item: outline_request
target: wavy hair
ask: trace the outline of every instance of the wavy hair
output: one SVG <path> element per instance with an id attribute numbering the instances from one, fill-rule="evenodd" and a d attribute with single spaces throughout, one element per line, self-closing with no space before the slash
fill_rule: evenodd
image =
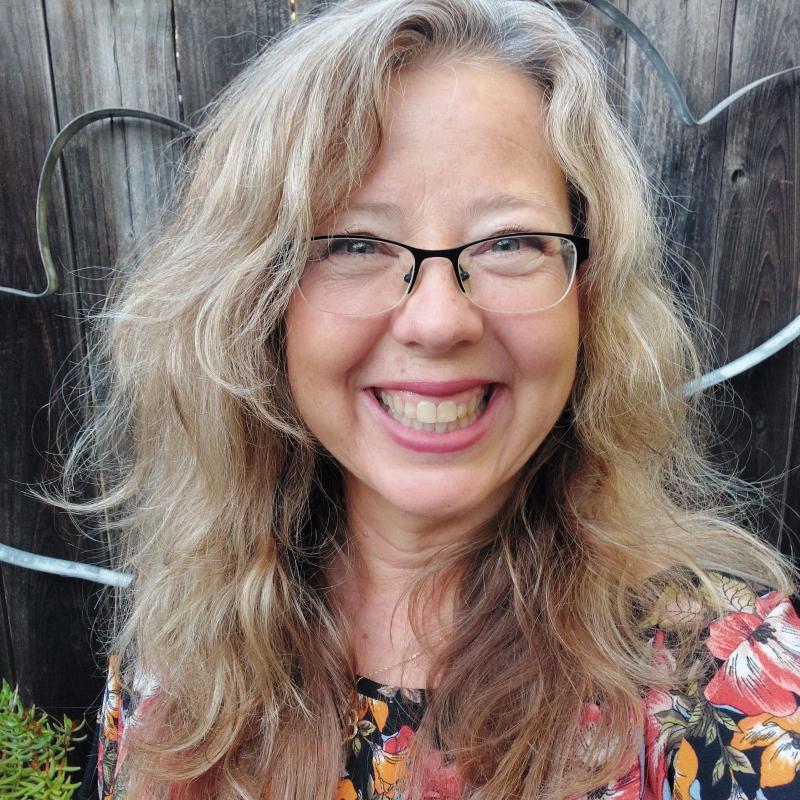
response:
<path id="1" fill-rule="evenodd" d="M 682 387 L 701 372 L 703 325 L 665 277 L 665 241 L 654 220 L 654 200 L 640 160 L 606 98 L 602 62 L 551 6 L 527 0 L 344 0 L 297 24 L 261 51 L 213 103 L 181 166 L 172 203 L 152 235 L 124 260 L 97 322 L 98 336 L 90 357 L 101 394 L 90 421 L 60 467 L 63 483 L 39 496 L 76 514 L 88 514 L 114 541 L 115 565 L 134 574 L 130 588 L 120 592 L 108 651 L 120 654 L 128 684 L 136 673 L 155 677 L 159 690 L 142 723 L 129 729 L 128 771 L 130 796 L 167 797 L 175 783 L 189 796 L 302 799 L 332 796 L 343 764 L 343 732 L 354 700 L 355 664 L 343 613 L 330 599 L 324 575 L 334 560 L 351 561 L 340 469 L 309 432 L 293 403 L 284 362 L 283 314 L 303 268 L 315 221 L 327 218 L 353 191 L 381 145 L 392 75 L 415 65 L 464 62 L 504 65 L 528 75 L 546 98 L 546 132 L 571 190 L 575 229 L 592 239 L 592 258 L 578 286 L 583 319 L 577 376 L 564 414 L 519 476 L 510 501 L 496 520 L 438 555 L 413 586 L 410 618 L 418 632 L 434 575 L 456 592 L 454 634 L 437 655 L 430 674 L 425 715 L 413 746 L 417 764 L 434 744 L 457 761 L 474 798 L 563 798 L 610 782 L 629 745 L 628 730 L 643 719 L 640 687 L 687 678 L 680 657 L 671 675 L 651 660 L 642 624 L 666 582 L 708 597 L 711 571 L 723 571 L 788 593 L 794 580 L 789 564 L 746 527 L 750 494 L 739 481 L 718 471 L 707 456 L 708 413 L 703 397 L 686 397 Z M 603 708 L 595 739 L 586 743 L 579 719 L 587 701 Z M 93 500 L 76 501 L 73 490 L 89 477 L 101 489 Z M 699 633 L 699 623 L 675 633 L 688 652 Z M 412 762 L 409 781 L 422 781 Z"/>

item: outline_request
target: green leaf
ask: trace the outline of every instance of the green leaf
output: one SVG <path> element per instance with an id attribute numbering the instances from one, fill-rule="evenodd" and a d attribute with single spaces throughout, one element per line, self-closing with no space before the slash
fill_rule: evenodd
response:
<path id="1" fill-rule="evenodd" d="M 728 715 L 721 711 L 716 707 L 712 707 L 712 712 L 716 720 L 726 728 L 733 731 L 738 731 L 740 726 Z"/>
<path id="2" fill-rule="evenodd" d="M 666 736 L 666 747 L 668 751 L 676 750 L 680 745 L 681 741 L 686 738 L 684 732 L 675 726 Z"/>
<path id="3" fill-rule="evenodd" d="M 756 605 L 756 597 L 754 592 L 751 587 L 739 579 L 719 573 L 712 573 L 713 577 L 724 598 L 728 603 L 731 610 L 738 612 L 751 613 L 755 611 Z"/>
<path id="4" fill-rule="evenodd" d="M 721 779 L 724 773 L 725 767 L 726 765 L 724 757 L 720 757 L 715 765 L 714 769 L 712 773 L 712 784 L 717 784 Z"/>
<path id="5" fill-rule="evenodd" d="M 687 727 L 687 719 L 677 711 L 673 709 L 668 709 L 655 713 L 656 718 L 662 726 L 668 725 L 680 727 L 684 729 Z"/>
<path id="6" fill-rule="evenodd" d="M 29 800 L 33 798 L 47 798 L 51 800 L 70 800 L 80 785 L 67 779 L 67 773 L 80 769 L 68 765 L 68 755 L 74 748 L 74 742 L 86 740 L 86 734 L 80 737 L 73 735 L 85 727 L 85 719 L 77 724 L 64 715 L 63 722 L 50 718 L 43 710 L 38 710 L 34 704 L 26 710 L 19 697 L 18 689 L 12 689 L 4 679 L 0 691 L 0 796 L 4 800 L 19 797 Z"/>
<path id="7" fill-rule="evenodd" d="M 729 764 L 733 770 L 747 774 L 756 774 L 749 760 L 745 754 L 729 745 L 727 745 L 726 748 Z"/>
<path id="8" fill-rule="evenodd" d="M 696 728 L 702 721 L 705 713 L 705 709 L 703 703 L 698 702 L 692 710 L 688 721 L 687 726 L 692 729 Z"/>

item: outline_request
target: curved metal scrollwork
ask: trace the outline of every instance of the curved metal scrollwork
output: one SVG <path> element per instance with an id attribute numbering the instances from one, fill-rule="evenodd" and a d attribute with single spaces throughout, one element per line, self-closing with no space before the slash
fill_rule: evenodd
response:
<path id="1" fill-rule="evenodd" d="M 76 117 L 60 130 L 48 149 L 42 169 L 37 189 L 36 208 L 37 241 L 47 283 L 41 292 L 31 292 L 11 287 L 0 286 L 0 291 L 28 298 L 40 298 L 54 293 L 59 286 L 58 274 L 52 260 L 49 241 L 47 205 L 51 191 L 53 178 L 58 160 L 67 143 L 79 130 L 96 121 L 107 118 L 139 118 L 153 121 L 170 126 L 190 135 L 194 134 L 193 128 L 167 117 L 143 110 L 123 108 L 102 108 L 83 113 Z"/>
<path id="2" fill-rule="evenodd" d="M 38 293 L 0 286 L 0 291 L 30 298 L 39 298 L 54 293 L 58 286 L 58 276 L 52 261 L 47 233 L 47 200 L 56 163 L 67 142 L 78 130 L 99 119 L 113 117 L 130 117 L 147 119 L 171 126 L 189 135 L 195 134 L 189 126 L 166 117 L 142 110 L 121 108 L 102 108 L 84 113 L 74 119 L 60 131 L 48 150 L 40 178 L 37 194 L 37 239 L 47 280 L 45 289 Z M 693 115 L 673 73 L 650 40 L 629 17 L 606 0 L 582 0 L 604 14 L 636 42 L 655 69 L 681 121 L 688 126 L 700 126 L 708 123 L 729 106 L 760 85 L 800 69 L 792 67 L 755 80 L 728 96 L 699 118 Z M 38 555 L 0 544 L 0 561 L 36 570 L 75 577 L 125 588 L 131 581 L 130 575 L 96 566 Z M 746 354 L 686 385 L 683 393 L 688 396 L 735 376 L 759 363 L 800 337 L 800 314 L 788 325 Z"/>

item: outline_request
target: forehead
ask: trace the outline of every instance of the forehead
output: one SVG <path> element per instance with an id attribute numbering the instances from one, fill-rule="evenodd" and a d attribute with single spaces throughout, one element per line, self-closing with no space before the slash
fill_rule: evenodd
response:
<path id="1" fill-rule="evenodd" d="M 545 104 L 541 89 L 531 77 L 512 67 L 489 61 L 473 61 L 441 60 L 413 65 L 395 72 L 390 81 L 387 114 L 390 131 L 394 127 L 396 135 L 407 135 L 418 129 L 417 121 L 436 121 L 443 125 L 463 125 L 467 121 L 474 124 L 480 118 L 490 119 L 500 114 L 510 126 L 539 127 L 544 118 Z"/>
<path id="2" fill-rule="evenodd" d="M 569 221 L 569 205 L 566 181 L 549 144 L 545 124 L 545 103 L 540 89 L 530 77 L 508 67 L 491 64 L 444 63 L 406 69 L 392 77 L 382 145 L 357 188 L 347 200 L 340 216 L 357 214 L 381 221 L 402 220 L 420 225 L 434 215 L 444 223 L 458 220 L 465 225 L 502 210 L 525 210 L 543 215 L 542 224 Z"/>

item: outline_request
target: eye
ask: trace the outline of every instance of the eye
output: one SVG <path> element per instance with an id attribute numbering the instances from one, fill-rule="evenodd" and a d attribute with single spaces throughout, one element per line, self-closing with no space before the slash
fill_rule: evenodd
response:
<path id="1" fill-rule="evenodd" d="M 507 237 L 495 240 L 492 244 L 491 251 L 495 253 L 520 253 L 524 252 L 532 255 L 537 254 L 552 255 L 555 246 L 554 243 L 557 240 L 553 237 L 543 237 L 528 235 L 523 236 Z"/>
<path id="2" fill-rule="evenodd" d="M 476 254 L 485 257 L 494 255 L 499 256 L 522 254 L 532 255 L 543 252 L 543 243 L 540 237 L 525 235 L 501 237 L 489 240 L 478 246 Z"/>
<path id="3" fill-rule="evenodd" d="M 371 241 L 354 238 L 349 238 L 345 239 L 333 239 L 328 246 L 328 251 L 330 255 L 370 255 L 376 252 L 376 243 Z"/>
<path id="4" fill-rule="evenodd" d="M 517 237 L 509 237 L 496 240 L 492 243 L 492 248 L 502 252 L 515 251 L 520 250 L 523 244 L 521 239 Z"/>

